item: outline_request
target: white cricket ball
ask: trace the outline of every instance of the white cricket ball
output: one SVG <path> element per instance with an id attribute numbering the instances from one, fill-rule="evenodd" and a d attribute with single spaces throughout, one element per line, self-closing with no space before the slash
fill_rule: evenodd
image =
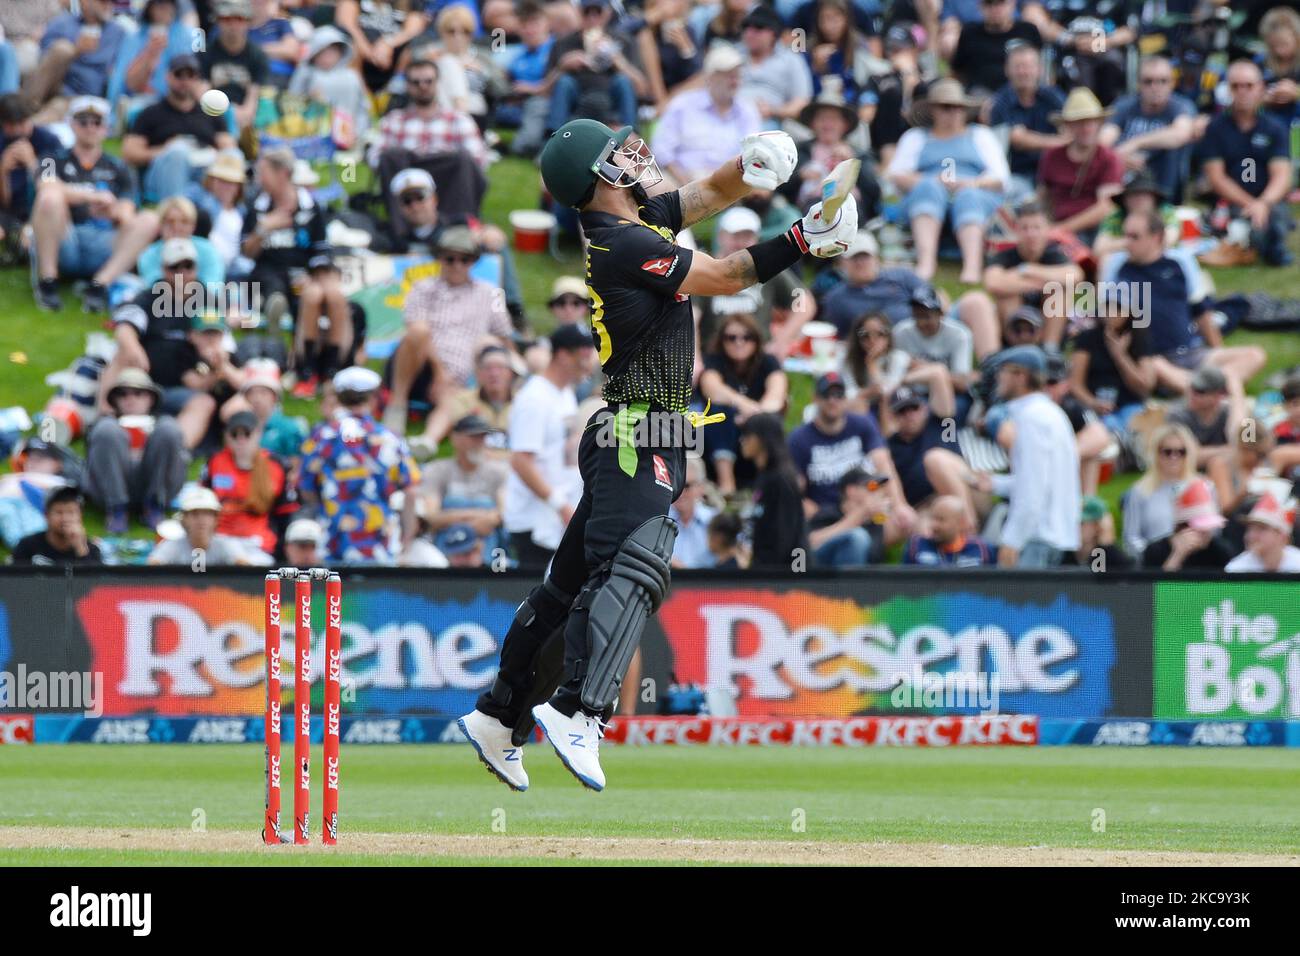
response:
<path id="1" fill-rule="evenodd" d="M 199 103 L 200 107 L 205 114 L 215 117 L 223 115 L 229 107 L 229 97 L 219 89 L 210 89 L 201 96 Z"/>

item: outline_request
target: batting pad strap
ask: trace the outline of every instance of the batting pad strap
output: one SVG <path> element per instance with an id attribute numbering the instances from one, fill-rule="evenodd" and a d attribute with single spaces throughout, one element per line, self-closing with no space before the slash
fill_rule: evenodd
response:
<path id="1" fill-rule="evenodd" d="M 797 263 L 810 249 L 803 235 L 801 222 L 796 222 L 791 228 L 781 235 L 751 246 L 748 250 L 754 262 L 756 274 L 759 282 L 764 283 Z"/>

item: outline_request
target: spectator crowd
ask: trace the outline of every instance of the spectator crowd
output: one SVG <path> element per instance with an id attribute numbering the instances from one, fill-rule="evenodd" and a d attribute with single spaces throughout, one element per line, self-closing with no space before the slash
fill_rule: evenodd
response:
<path id="1" fill-rule="evenodd" d="M 1213 272 L 1230 266 L 1263 276 L 1292 268 L 1300 145 L 1300 5 L 1293 0 L 1184 0 L 1159 4 L 1022 0 L 26 0 L 0 5 L 0 260 L 29 269 L 33 303 L 57 322 L 71 293 L 110 329 L 80 427 L 18 441 L 0 500 L 0 526 L 14 561 L 93 562 L 106 557 L 81 520 L 85 506 L 101 511 L 108 538 L 152 531 L 151 563 L 271 563 L 544 568 L 581 495 L 576 445 L 602 391 L 585 279 L 555 276 L 546 304 L 525 302 L 522 253 L 482 212 L 498 167 L 536 182 L 536 206 L 553 214 L 553 244 L 584 242 L 574 211 L 555 205 L 529 166 L 552 131 L 576 116 L 637 127 L 673 189 L 730 161 L 746 134 L 783 128 L 797 141 L 798 165 L 786 184 L 751 196 L 677 242 L 725 255 L 781 233 L 820 197 L 822 180 L 843 160 L 861 160 L 855 191 L 863 228 L 841 258 L 810 261 L 733 296 L 697 297 L 696 407 L 726 416 L 693 432 L 699 451 L 673 513 L 681 528 L 674 563 L 685 568 L 923 566 L 1261 571 L 1300 571 L 1293 484 L 1300 472 L 1300 368 L 1261 387 L 1265 348 L 1228 342 L 1231 331 L 1267 311 L 1266 297 L 1220 297 Z M 404 290 L 401 331 L 380 346 L 356 297 L 355 262 L 411 256 L 431 267 Z M 200 102 L 210 89 L 226 94 L 225 112 Z"/>

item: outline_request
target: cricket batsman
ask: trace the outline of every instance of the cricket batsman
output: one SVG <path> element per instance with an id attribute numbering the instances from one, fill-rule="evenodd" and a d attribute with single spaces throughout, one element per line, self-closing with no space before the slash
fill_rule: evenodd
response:
<path id="1" fill-rule="evenodd" d="M 755 188 L 773 190 L 791 175 L 797 162 L 794 142 L 783 131 L 747 135 L 740 155 L 705 177 L 652 197 L 646 193 L 663 179 L 649 146 L 627 126 L 617 131 L 595 120 L 577 118 L 552 134 L 539 159 L 546 188 L 557 201 L 577 209 L 589 245 L 586 266 L 592 333 L 607 381 L 602 396 L 607 404 L 590 418 L 578 450 L 584 490 L 543 581 L 523 600 L 503 641 L 499 671 L 491 687 L 458 723 L 488 769 L 514 791 L 528 789 L 522 749 L 538 724 L 565 766 L 584 786 L 600 792 L 606 783 L 598 758 L 599 742 L 647 620 L 667 596 L 677 524 L 666 514 L 685 486 L 686 435 L 710 420 L 689 411 L 695 350 L 691 295 L 728 295 L 773 278 L 808 254 L 825 258 L 844 253 L 857 230 L 857 208 L 850 192 L 831 222 L 822 221 L 820 202 L 783 234 L 721 259 L 676 245 L 678 232 L 731 206 Z M 562 493 L 555 493 L 553 507 L 563 507 Z"/>

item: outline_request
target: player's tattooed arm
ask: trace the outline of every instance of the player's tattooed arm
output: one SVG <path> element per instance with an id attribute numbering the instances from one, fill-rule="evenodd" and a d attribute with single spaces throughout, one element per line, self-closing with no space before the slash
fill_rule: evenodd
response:
<path id="1" fill-rule="evenodd" d="M 679 289 L 681 293 L 700 295 L 732 295 L 758 282 L 754 261 L 748 250 L 742 250 L 724 258 L 716 259 L 701 251 L 695 251 L 692 257 L 690 269 Z"/>
<path id="2" fill-rule="evenodd" d="M 738 159 L 725 163 L 708 176 L 689 182 L 679 190 L 684 228 L 715 215 L 749 194 L 752 189 L 743 181 L 741 167 Z"/>

